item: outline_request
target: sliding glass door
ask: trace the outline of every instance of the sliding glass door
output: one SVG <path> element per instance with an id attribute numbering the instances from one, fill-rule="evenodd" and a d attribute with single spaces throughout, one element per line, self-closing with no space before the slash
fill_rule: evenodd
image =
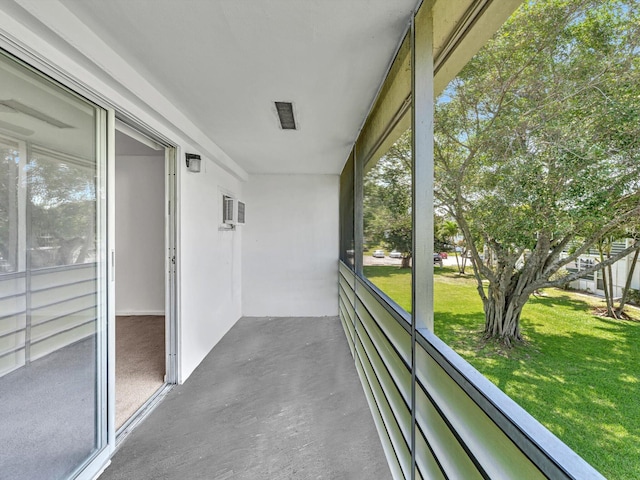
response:
<path id="1" fill-rule="evenodd" d="M 106 112 L 0 53 L 0 478 L 23 479 L 53 479 L 74 478 L 107 447 L 107 402 L 106 375 L 107 353 L 106 176 Z"/>

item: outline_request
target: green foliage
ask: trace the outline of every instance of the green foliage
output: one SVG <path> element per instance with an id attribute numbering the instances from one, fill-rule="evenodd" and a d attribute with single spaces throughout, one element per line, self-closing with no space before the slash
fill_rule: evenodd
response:
<path id="1" fill-rule="evenodd" d="M 451 222 L 447 220 L 443 217 L 437 214 L 434 214 L 434 252 L 437 252 L 449 250 L 451 244 L 453 246 L 453 238 L 455 235 L 455 233 L 451 236 L 449 230 L 447 230 L 447 224 Z"/>
<path id="2" fill-rule="evenodd" d="M 364 235 L 366 243 L 383 244 L 390 250 L 396 249 L 401 252 L 405 258 L 410 258 L 412 247 L 412 228 L 411 207 L 412 203 L 411 164 L 411 132 L 408 131 L 401 135 L 385 154 L 369 169 L 364 178 L 364 197 L 363 201 Z"/>
<path id="3" fill-rule="evenodd" d="M 459 228 L 456 222 L 452 220 L 444 220 L 441 225 L 439 229 L 442 235 L 449 239 L 451 244 L 454 244 L 454 240 L 455 236 L 459 234 Z"/>
<path id="4" fill-rule="evenodd" d="M 547 231 L 557 239 L 570 232 L 587 238 L 615 215 L 637 205 L 637 200 L 629 205 L 620 202 L 625 196 L 637 194 L 640 164 L 638 143 L 640 139 L 640 99 L 636 93 L 640 78 L 637 53 L 640 21 L 633 9 L 625 11 L 620 8 L 624 2 L 547 1 L 525 4 L 486 47 L 469 62 L 438 104 L 436 120 L 439 198 L 457 212 L 473 219 L 472 227 L 503 245 L 534 249 L 538 232 Z M 464 200 L 456 202 L 454 193 L 461 193 Z"/>
<path id="5" fill-rule="evenodd" d="M 545 0 L 525 3 L 475 57 L 464 68 L 439 99 L 435 114 L 436 198 L 442 208 L 446 208 L 457 221 L 471 247 L 475 244 L 474 263 L 488 323 L 516 320 L 530 293 L 549 284 L 551 276 L 572 259 L 560 260 L 560 253 L 571 242 L 578 242 L 572 255 L 578 255 L 602 236 L 640 215 L 640 57 L 640 16 L 636 0 Z M 481 262 L 479 241 L 488 249 L 492 262 Z M 487 290 L 482 289 L 482 277 L 490 281 Z"/>
<path id="6" fill-rule="evenodd" d="M 458 275 L 456 268 L 447 266 L 435 270 L 434 295 L 435 333 L 471 364 L 610 480 L 634 480 L 640 468 L 640 404 L 637 400 L 640 383 L 640 313 L 635 309 L 635 321 L 618 321 L 597 316 L 592 313 L 593 308 L 602 306 L 603 302 L 571 292 L 549 289 L 528 302 L 522 315 L 522 325 L 528 344 L 505 350 L 500 343 L 481 341 L 481 333 L 484 319 L 483 306 L 477 294 L 473 278 Z M 411 306 L 411 273 L 394 267 L 368 266 L 363 268 L 366 276 L 406 310 Z"/>
<path id="7" fill-rule="evenodd" d="M 640 306 L 640 290 L 634 289 L 630 289 L 628 295 L 628 300 L 629 302 L 634 304 Z"/>

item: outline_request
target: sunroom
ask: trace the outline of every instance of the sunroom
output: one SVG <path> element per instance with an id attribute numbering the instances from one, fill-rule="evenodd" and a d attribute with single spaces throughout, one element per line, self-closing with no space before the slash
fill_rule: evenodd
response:
<path id="1" fill-rule="evenodd" d="M 250 342 L 267 320 L 285 341 L 297 322 L 329 322 L 342 328 L 342 355 L 348 355 L 369 425 L 393 479 L 603 478 L 594 469 L 433 334 L 433 100 L 522 2 L 515 0 L 416 1 L 352 0 L 345 2 L 142 0 L 8 0 L 0 5 L 0 121 L 1 174 L 0 327 L 0 478 L 108 478 L 111 458 L 131 447 L 139 427 L 151 421 L 172 392 L 189 384 L 198 368 L 216 369 L 207 356 L 230 335 L 239 344 Z M 412 298 L 410 315 L 363 275 L 362 180 L 372 158 L 378 158 L 410 128 L 412 159 Z M 229 470 L 206 478 L 252 478 L 244 472 Z M 218 386 L 208 391 L 184 390 L 184 395 L 215 397 Z M 290 472 L 284 478 L 312 478 Z M 169 469 L 167 479 L 181 476 Z"/>

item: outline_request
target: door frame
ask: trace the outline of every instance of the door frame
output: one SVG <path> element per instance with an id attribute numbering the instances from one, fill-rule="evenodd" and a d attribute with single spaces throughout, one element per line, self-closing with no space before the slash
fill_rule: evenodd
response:
<path id="1" fill-rule="evenodd" d="M 177 147 L 149 130 L 133 119 L 123 116 L 116 110 L 113 134 L 114 138 L 112 166 L 115 179 L 115 131 L 118 130 L 142 143 L 156 144 L 164 149 L 164 241 L 165 327 L 165 371 L 164 384 L 119 428 L 115 430 L 115 373 L 110 381 L 113 386 L 113 422 L 114 442 L 116 449 L 128 435 L 153 409 L 179 379 L 178 329 L 177 286 L 177 220 Z M 110 211 L 115 212 L 115 188 L 109 198 Z M 110 220 L 110 230 L 115 236 L 116 221 L 115 215 Z M 113 344 L 115 347 L 115 313 L 112 320 L 113 330 Z M 114 346 L 112 366 L 116 360 Z M 112 298 L 115 299 L 115 286 Z"/>
<path id="2" fill-rule="evenodd" d="M 166 341 L 165 346 L 166 367 L 165 372 L 165 384 L 173 385 L 179 383 L 180 361 L 179 349 L 180 341 L 179 335 L 178 298 L 178 288 L 177 249 L 178 227 L 177 210 L 178 197 L 177 192 L 178 184 L 177 180 L 178 170 L 177 155 L 178 149 L 174 146 L 165 146 L 165 203 L 167 207 L 167 213 L 165 217 L 165 242 L 167 253 L 165 257 L 165 337 Z"/>

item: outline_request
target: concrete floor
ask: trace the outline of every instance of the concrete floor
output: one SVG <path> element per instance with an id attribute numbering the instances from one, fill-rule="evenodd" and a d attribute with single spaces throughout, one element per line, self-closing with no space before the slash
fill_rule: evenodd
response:
<path id="1" fill-rule="evenodd" d="M 235 479 L 258 480 L 311 479 L 385 480 L 392 478 L 338 318 L 242 318 L 227 334 L 206 358 L 184 385 L 174 388 L 165 399 L 124 442 L 100 480 L 133 479 L 203 479 L 212 480 Z"/>

